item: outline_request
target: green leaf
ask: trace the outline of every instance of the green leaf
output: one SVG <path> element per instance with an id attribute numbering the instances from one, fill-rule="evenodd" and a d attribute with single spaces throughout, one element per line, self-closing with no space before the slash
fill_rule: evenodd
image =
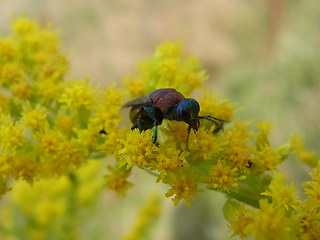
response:
<path id="1" fill-rule="evenodd" d="M 245 179 L 238 182 L 238 184 L 239 188 L 235 189 L 229 191 L 228 196 L 237 200 L 241 202 L 256 208 L 259 208 L 259 200 L 262 198 L 261 193 L 264 192 L 271 181 L 271 176 L 269 175 L 264 174 L 260 174 L 258 175 L 247 175 Z"/>
<path id="2" fill-rule="evenodd" d="M 234 213 L 240 206 L 241 204 L 231 199 L 228 199 L 225 203 L 223 207 L 223 214 L 226 220 L 230 222 L 233 219 Z"/>

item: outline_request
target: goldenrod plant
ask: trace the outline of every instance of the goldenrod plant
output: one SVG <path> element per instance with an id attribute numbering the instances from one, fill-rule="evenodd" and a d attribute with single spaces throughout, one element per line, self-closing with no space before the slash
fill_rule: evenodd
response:
<path id="1" fill-rule="evenodd" d="M 77 205 L 91 204 L 99 194 L 102 187 L 125 196 L 128 189 L 134 186 L 130 179 L 131 169 L 138 168 L 154 175 L 154 184 L 166 184 L 169 188 L 164 197 L 171 198 L 175 206 L 182 202 L 189 207 L 193 201 L 201 201 L 198 197 L 205 191 L 218 191 L 226 194 L 227 200 L 223 212 L 229 223 L 232 237 L 262 239 L 318 239 L 320 235 L 320 168 L 317 155 L 305 149 L 302 136 L 292 135 L 287 142 L 277 146 L 270 142 L 269 137 L 273 124 L 265 121 L 240 120 L 234 113 L 235 105 L 203 88 L 208 76 L 197 59 L 188 56 L 183 51 L 181 43 L 166 42 L 158 46 L 153 55 L 139 64 L 135 72 L 124 79 L 124 87 L 113 85 L 103 89 L 92 86 L 89 78 L 65 81 L 69 65 L 67 54 L 62 52 L 58 34 L 50 25 L 42 27 L 33 20 L 23 17 L 14 20 L 11 35 L 0 38 L 0 152 L 0 195 L 12 190 L 12 206 L 1 213 L 3 218 L 20 213 L 28 230 L 21 230 L 16 222 L 6 221 L 0 229 L 8 234 L 15 232 L 16 239 L 77 239 L 76 227 L 72 222 L 78 220 Z M 199 130 L 190 132 L 188 149 L 186 143 L 188 126 L 185 122 L 166 121 L 159 127 L 158 146 L 152 143 L 152 130 L 140 131 L 136 129 L 132 131 L 129 123 L 123 123 L 120 111 L 125 102 L 158 89 L 167 87 L 174 88 L 188 98 L 194 89 L 198 89 L 204 94 L 199 99 L 200 115 L 211 115 L 228 121 L 223 131 L 213 134 L 215 127 L 211 122 L 201 121 Z M 295 185 L 286 181 L 278 166 L 291 155 L 296 156 L 301 162 L 315 169 L 310 174 L 312 178 L 304 187 L 306 198 L 299 197 L 295 192 Z M 137 239 L 146 233 L 150 222 L 159 215 L 159 196 L 152 198 L 142 210 L 140 216 L 124 239 Z M 49 237 L 45 229 L 52 229 L 60 238 Z M 50 181 L 55 183 L 55 188 L 45 189 Z M 106 173 L 100 179 L 102 168 Z M 55 225 L 58 218 L 61 225 Z"/>

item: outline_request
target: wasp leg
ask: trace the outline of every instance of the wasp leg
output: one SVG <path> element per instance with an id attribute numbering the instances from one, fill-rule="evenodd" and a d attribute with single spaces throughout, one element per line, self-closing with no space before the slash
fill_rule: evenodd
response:
<path id="1" fill-rule="evenodd" d="M 186 144 L 186 149 L 189 153 L 190 151 L 190 150 L 188 146 L 189 135 L 191 130 L 191 126 L 189 124 L 188 129 L 187 137 Z"/>
<path id="2" fill-rule="evenodd" d="M 143 108 L 147 113 L 149 117 L 153 122 L 153 136 L 152 141 L 156 146 L 160 145 L 157 143 L 157 126 L 161 124 L 164 118 L 164 115 L 160 108 L 156 107 L 153 105 L 151 106 L 143 106 Z"/>
<path id="3" fill-rule="evenodd" d="M 153 135 L 152 141 L 156 146 L 160 146 L 159 145 L 157 142 L 157 126 L 155 122 L 154 124 Z"/>

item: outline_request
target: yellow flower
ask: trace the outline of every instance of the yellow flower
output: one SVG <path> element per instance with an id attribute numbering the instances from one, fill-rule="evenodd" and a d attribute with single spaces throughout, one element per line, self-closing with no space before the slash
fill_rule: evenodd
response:
<path id="1" fill-rule="evenodd" d="M 272 239 L 274 240 L 293 239 L 288 236 L 290 230 L 289 225 L 289 221 L 286 217 L 285 212 L 283 208 L 274 204 L 269 204 L 266 199 L 262 199 L 259 201 L 260 205 L 260 209 L 255 212 L 253 219 L 249 224 L 246 229 L 246 233 L 254 235 L 254 239 L 264 240 L 268 240 Z"/>
<path id="2" fill-rule="evenodd" d="M 108 87 L 104 94 L 104 103 L 110 106 L 122 106 L 123 104 L 123 100 L 126 91 L 123 89 L 118 89 L 114 86 L 116 85 L 111 85 L 113 86 Z"/>
<path id="3" fill-rule="evenodd" d="M 287 210 L 288 210 L 299 204 L 298 197 L 293 194 L 294 190 L 294 184 L 292 183 L 290 187 L 286 187 L 278 181 L 273 180 L 270 185 L 267 187 L 270 189 L 260 194 L 272 197 L 272 202 L 276 205 L 283 206 Z"/>
<path id="4" fill-rule="evenodd" d="M 10 110 L 9 99 L 10 98 L 8 98 L 2 94 L 0 92 L 0 114 L 8 114 Z"/>
<path id="5" fill-rule="evenodd" d="M 236 175 L 237 169 L 235 168 L 231 168 L 230 166 L 226 165 L 224 161 L 219 161 L 217 164 L 212 166 L 209 173 L 209 183 L 208 188 L 212 188 L 221 190 L 222 191 L 227 191 L 231 188 L 237 187 L 236 179 Z"/>
<path id="6" fill-rule="evenodd" d="M 209 93 L 210 92 L 205 92 L 202 98 L 198 101 L 200 105 L 200 115 L 211 115 L 215 117 L 220 118 L 224 120 L 231 120 L 233 116 L 233 106 L 228 103 L 230 102 L 226 99 L 220 101 L 219 97 Z"/>
<path id="7" fill-rule="evenodd" d="M 29 102 L 28 104 L 24 105 L 23 108 L 22 117 L 22 121 L 23 125 L 27 128 L 29 128 L 32 130 L 36 130 L 43 127 L 47 124 L 46 120 L 47 114 L 47 109 L 38 104 L 34 109 L 31 106 Z"/>
<path id="8" fill-rule="evenodd" d="M 170 184 L 171 187 L 165 195 L 166 197 L 170 197 L 174 195 L 173 201 L 175 206 L 183 199 L 185 200 L 185 205 L 190 208 L 191 202 L 192 201 L 194 201 L 192 197 L 192 196 L 196 196 L 199 197 L 198 192 L 202 192 L 204 190 L 199 190 L 198 187 L 198 181 L 196 178 L 195 173 L 192 172 L 188 173 L 177 171 L 175 175 L 171 176 L 163 181 L 165 183 Z"/>
<path id="9" fill-rule="evenodd" d="M 27 74 L 25 70 L 24 66 L 18 63 L 7 63 L 0 67 L 0 83 L 6 85 L 10 85 L 19 83 L 23 84 L 22 83 L 26 84 L 27 82 Z"/>
<path id="10" fill-rule="evenodd" d="M 185 148 L 187 141 L 187 132 L 188 126 L 185 122 L 171 121 L 169 122 L 168 120 L 168 123 L 166 127 L 163 127 L 161 128 L 167 136 L 173 139 L 177 144 L 179 148 L 185 149 Z M 189 138 L 189 144 L 192 144 L 192 142 Z M 166 121 L 162 124 L 164 125 L 164 124 Z M 190 134 L 192 134 L 191 131 Z"/>
<path id="11" fill-rule="evenodd" d="M 154 164 L 151 168 L 150 170 L 156 170 L 160 173 L 158 179 L 157 177 L 157 182 L 158 182 L 165 179 L 168 175 L 170 176 L 175 173 L 173 172 L 181 168 L 188 167 L 188 163 L 184 162 L 185 156 L 186 154 L 177 149 L 174 141 L 167 140 L 165 143 L 161 144 L 156 154 L 156 159 Z"/>
<path id="12" fill-rule="evenodd" d="M 132 99 L 139 97 L 143 95 L 147 94 L 147 90 L 145 85 L 142 81 L 141 79 L 134 79 L 132 80 L 128 77 L 124 79 L 124 83 L 131 96 Z"/>
<path id="13" fill-rule="evenodd" d="M 35 88 L 36 94 L 39 98 L 43 100 L 44 103 L 47 103 L 51 101 L 56 99 L 58 96 L 62 87 L 60 83 L 56 82 L 52 79 L 50 78 L 46 78 L 48 79 L 42 79 L 42 80 L 35 83 Z"/>
<path id="14" fill-rule="evenodd" d="M 317 156 L 315 152 L 311 152 L 306 150 L 304 145 L 303 138 L 304 137 L 295 134 L 291 136 L 290 143 L 291 148 L 293 152 L 298 158 L 301 162 L 308 164 L 313 167 L 316 167 L 318 162 L 319 162 L 319 158 Z"/>
<path id="15" fill-rule="evenodd" d="M 17 148 L 23 146 L 25 142 L 26 138 L 24 135 L 24 128 L 16 122 L 12 121 L 9 116 L 4 116 L 3 114 L 0 118 L 0 149 L 5 152 L 8 151 L 14 152 Z"/>
<path id="16" fill-rule="evenodd" d="M 13 153 L 5 152 L 0 154 L 0 177 L 1 181 L 4 180 L 8 179 L 9 177 L 12 173 L 12 163 L 14 160 L 16 156 L 16 153 Z M 1 197 L 1 192 L 0 195 Z"/>
<path id="17" fill-rule="evenodd" d="M 268 137 L 270 131 L 273 124 L 269 122 L 265 122 L 259 121 L 257 125 L 259 129 L 259 133 L 256 136 L 256 146 L 258 149 L 259 150 L 265 147 L 270 145 Z"/>
<path id="18" fill-rule="evenodd" d="M 248 167 L 249 161 L 251 157 L 250 154 L 251 150 L 248 145 L 249 140 L 248 135 L 248 134 L 245 129 L 241 123 L 237 123 L 234 127 L 230 129 L 225 131 L 221 138 L 222 143 L 221 144 L 223 148 L 223 159 L 224 159 L 228 162 L 229 162 L 232 167 L 235 168 L 239 169 L 239 171 L 243 171 Z"/>
<path id="19" fill-rule="evenodd" d="M 119 167 L 126 166 L 128 170 L 131 166 L 136 166 L 140 168 L 149 167 L 152 158 L 154 158 L 154 154 L 156 151 L 156 146 L 151 142 L 152 136 L 152 130 L 147 130 L 140 133 L 138 129 L 134 129 L 134 130 L 127 133 L 126 139 L 121 139 L 117 140 L 124 146 L 116 153 L 120 156 L 120 160 L 118 163 Z"/>
<path id="20" fill-rule="evenodd" d="M 203 160 L 209 159 L 210 155 L 218 153 L 221 149 L 217 137 L 212 134 L 212 131 L 205 131 L 204 128 L 200 128 L 196 133 L 197 134 L 191 134 L 189 142 L 191 151 L 195 151 L 195 153 L 192 157 L 193 160 L 197 162 Z"/>
<path id="21" fill-rule="evenodd" d="M 19 54 L 19 49 L 17 43 L 12 39 L 14 38 L 6 37 L 8 38 L 4 38 L 0 39 L 0 61 L 1 63 L 6 62 L 8 62 L 18 58 Z"/>
<path id="22" fill-rule="evenodd" d="M 178 65 L 179 63 L 177 59 L 166 59 L 162 61 L 160 61 L 158 66 L 159 70 L 158 70 L 161 77 L 168 79 L 173 79 L 177 73 L 178 69 Z M 174 87 L 176 87 L 175 85 Z"/>
<path id="23" fill-rule="evenodd" d="M 135 75 L 126 79 L 126 85 L 137 86 L 141 85 L 145 86 L 142 90 L 139 86 L 140 92 L 149 93 L 156 89 L 168 87 L 175 88 L 184 94 L 189 95 L 191 91 L 202 86 L 202 84 L 207 78 L 205 71 L 202 70 L 198 60 L 191 58 L 184 58 L 182 52 L 180 43 L 167 42 L 159 46 L 155 52 L 154 56 L 141 63 L 138 68 Z M 137 94 L 137 90 L 131 87 L 130 91 L 131 95 L 136 96 Z"/>
<path id="24" fill-rule="evenodd" d="M 155 55 L 155 57 L 160 58 L 180 58 L 182 54 L 182 44 L 178 42 L 174 43 L 175 42 L 164 42 L 156 48 Z"/>
<path id="25" fill-rule="evenodd" d="M 24 181 L 19 180 L 13 183 L 13 189 L 12 194 L 8 195 L 8 201 L 6 207 L 9 210 L 7 214 L 8 220 L 15 219 L 18 215 L 20 220 L 24 223 L 23 228 L 24 238 L 37 239 L 43 239 L 49 235 L 55 238 L 59 238 L 76 239 L 76 224 L 71 219 L 79 223 L 79 217 L 83 215 L 88 207 L 84 208 L 83 206 L 94 206 L 95 201 L 100 191 L 103 179 L 101 173 L 101 161 L 89 161 L 89 162 L 67 176 L 63 176 L 59 177 L 42 179 L 35 182 L 32 186 Z M 13 232 L 17 230 L 17 224 L 6 224 L 5 229 L 8 231 Z"/>
<path id="26" fill-rule="evenodd" d="M 92 149 L 96 149 L 98 145 L 98 139 L 99 135 L 98 133 L 99 131 L 97 130 L 89 124 L 88 128 L 86 129 L 81 129 L 75 128 L 74 130 L 77 135 L 76 141 L 85 149 L 87 149 L 87 151 L 90 151 Z"/>
<path id="27" fill-rule="evenodd" d="M 58 157 L 60 158 L 61 163 L 66 165 L 66 167 L 70 165 L 75 166 L 79 166 L 81 162 L 88 153 L 87 153 L 86 149 L 83 149 L 79 143 L 77 141 L 73 140 L 74 141 L 67 141 L 63 144 L 61 149 L 60 149 Z"/>
<path id="28" fill-rule="evenodd" d="M 61 132 L 58 132 L 47 128 L 42 132 L 36 133 L 33 137 L 33 139 L 39 143 L 39 147 L 42 153 L 44 154 L 48 154 L 53 155 L 58 153 L 62 147 L 62 145 L 65 141 L 65 137 L 63 136 Z"/>
<path id="29" fill-rule="evenodd" d="M 30 18 L 24 17 L 20 17 L 22 18 L 17 18 L 12 25 L 12 30 L 13 30 L 15 34 L 23 36 L 24 35 L 30 34 L 38 30 L 39 28 L 39 27 L 35 21 L 28 19 Z"/>
<path id="30" fill-rule="evenodd" d="M 112 153 L 116 155 L 115 157 L 119 156 L 118 155 L 119 149 L 120 151 L 123 147 L 119 140 L 122 139 L 126 139 L 126 137 L 127 133 L 131 131 L 129 127 L 122 127 L 122 128 L 114 130 L 115 131 L 108 132 L 104 138 L 105 138 L 105 140 L 101 147 L 101 149 L 107 151 L 108 153 Z"/>
<path id="31" fill-rule="evenodd" d="M 310 175 L 312 177 L 312 181 L 308 181 L 305 189 L 305 193 L 314 201 L 316 205 L 320 204 L 320 165 L 318 162 L 318 165 Z"/>
<path id="32" fill-rule="evenodd" d="M 94 89 L 93 89 L 88 86 L 88 80 L 89 82 L 88 78 L 86 81 L 74 81 L 70 83 L 70 86 L 65 88 L 62 94 L 59 99 L 59 102 L 63 104 L 64 107 L 73 109 L 77 110 L 81 108 L 90 109 L 91 109 L 92 106 L 94 102 Z"/>
<path id="33" fill-rule="evenodd" d="M 304 203 L 304 206 L 301 206 L 296 209 L 297 211 L 297 222 L 298 228 L 295 230 L 298 230 L 299 235 L 300 239 L 305 240 L 315 240 L 319 239 L 320 233 L 320 214 L 319 207 L 318 209 L 319 204 L 316 204 L 308 198 Z"/>
<path id="34" fill-rule="evenodd" d="M 65 75 L 69 69 L 69 64 L 67 58 L 64 54 L 57 51 L 49 51 L 48 53 L 48 49 L 54 45 L 53 48 L 58 48 L 57 43 L 55 43 L 56 39 L 52 39 L 52 42 L 45 42 L 49 44 L 44 46 L 43 47 L 38 53 L 38 54 L 33 55 L 33 61 L 35 61 L 38 67 L 36 76 L 38 81 L 45 81 L 49 79 L 51 81 L 57 83 L 62 81 Z M 42 39 L 42 43 L 46 40 Z M 43 36 L 39 37 L 43 38 Z M 56 36 L 53 37 L 56 38 Z"/>
<path id="35" fill-rule="evenodd" d="M 31 85 L 28 83 L 24 81 L 20 81 L 15 83 L 10 86 L 10 90 L 17 98 L 17 99 L 21 100 L 25 100 L 30 98 L 33 93 L 33 89 Z"/>
<path id="36" fill-rule="evenodd" d="M 69 115 L 65 113 L 62 113 L 58 115 L 56 120 L 55 125 L 57 128 L 57 130 L 62 132 L 63 134 L 67 136 L 71 136 L 74 132 L 74 129 L 79 126 L 78 125 L 76 121 L 73 116 Z"/>
<path id="37" fill-rule="evenodd" d="M 233 232 L 231 238 L 237 235 L 238 235 L 242 238 L 248 237 L 247 236 L 246 229 L 248 225 L 252 223 L 253 220 L 252 213 L 251 209 L 248 208 L 244 205 L 240 205 L 238 209 L 235 212 L 233 217 L 231 221 L 231 225 L 229 227 Z"/>
<path id="38" fill-rule="evenodd" d="M 100 130 L 104 129 L 107 133 L 113 131 L 115 131 L 121 119 L 121 115 L 120 115 L 119 111 L 121 107 L 111 106 L 109 106 L 109 108 L 105 106 L 98 106 L 95 113 L 95 116 L 89 120 L 91 125 L 99 126 Z"/>
<path id="39" fill-rule="evenodd" d="M 100 128 L 98 131 L 104 129 L 107 133 L 111 133 L 111 132 L 116 130 L 121 119 L 120 110 L 123 104 L 124 93 L 125 92 L 120 89 L 116 89 L 113 85 L 106 90 L 104 97 L 100 103 L 94 107 L 95 111 L 95 115 L 94 117 L 90 119 L 91 124 L 95 125 Z"/>
<path id="40" fill-rule="evenodd" d="M 130 175 L 130 171 L 126 170 L 122 168 L 114 168 L 110 166 L 107 168 L 110 170 L 111 174 L 108 174 L 104 176 L 105 180 L 105 182 L 104 186 L 108 189 L 110 189 L 114 191 L 118 194 L 122 196 L 125 196 L 126 192 L 134 185 L 131 182 L 127 181 L 127 179 Z"/>
<path id="41" fill-rule="evenodd" d="M 74 167 L 78 167 L 84 158 L 84 157 L 88 155 L 87 149 L 84 149 L 79 143 L 79 142 L 73 139 L 68 141 L 65 136 L 60 132 L 49 129 L 46 129 L 42 132 L 37 132 L 32 138 L 39 144 L 36 147 L 37 151 L 40 155 L 41 170 L 41 174 L 45 176 L 59 175 L 66 172 Z"/>
<path id="42" fill-rule="evenodd" d="M 40 166 L 38 161 L 37 156 L 34 152 L 30 151 L 32 152 L 19 152 L 14 155 L 10 162 L 10 174 L 16 179 L 22 179 L 31 184 L 33 184 L 37 177 L 39 173 Z"/>
<path id="43" fill-rule="evenodd" d="M 259 151 L 255 151 L 254 156 L 252 156 L 251 160 L 253 164 L 254 168 L 255 171 L 260 172 L 267 170 L 272 170 L 276 169 L 276 164 L 277 166 L 280 162 L 280 157 L 277 153 L 273 152 L 271 147 L 269 146 L 265 146 Z"/>

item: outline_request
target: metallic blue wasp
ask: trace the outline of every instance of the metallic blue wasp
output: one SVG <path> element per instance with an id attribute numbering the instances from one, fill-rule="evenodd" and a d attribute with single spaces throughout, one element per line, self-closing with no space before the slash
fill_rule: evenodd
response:
<path id="1" fill-rule="evenodd" d="M 200 107 L 198 102 L 194 99 L 190 98 L 185 98 L 182 94 L 171 88 L 164 88 L 153 91 L 150 95 L 142 96 L 125 104 L 122 108 L 131 107 L 130 118 L 133 124 L 131 129 L 139 128 L 140 132 L 149 129 L 154 128 L 152 142 L 157 145 L 157 127 L 162 124 L 163 119 L 179 121 L 183 121 L 188 124 L 187 148 L 188 150 L 188 140 L 191 129 L 198 131 L 200 124 L 199 120 L 204 119 L 208 120 L 215 124 L 214 134 L 223 129 L 223 123 L 227 121 L 225 120 L 208 115 L 199 116 Z"/>

